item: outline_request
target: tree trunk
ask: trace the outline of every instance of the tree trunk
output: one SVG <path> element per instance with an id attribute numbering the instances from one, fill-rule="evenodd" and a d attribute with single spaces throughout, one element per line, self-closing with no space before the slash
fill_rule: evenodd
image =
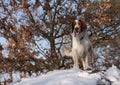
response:
<path id="1" fill-rule="evenodd" d="M 54 36 L 51 36 L 50 39 L 50 43 L 51 51 L 50 49 L 51 55 L 50 56 L 52 60 L 51 60 L 53 65 L 52 66 L 53 69 L 58 69 L 59 67 L 59 63 L 57 53 L 55 47 L 56 49 L 55 44 L 55 40 Z"/>

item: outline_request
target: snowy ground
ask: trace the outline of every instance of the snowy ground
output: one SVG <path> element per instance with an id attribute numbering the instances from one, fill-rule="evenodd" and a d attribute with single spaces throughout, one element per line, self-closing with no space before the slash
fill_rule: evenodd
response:
<path id="1" fill-rule="evenodd" d="M 112 67 L 107 70 L 108 71 L 103 72 L 93 73 L 85 71 L 79 70 L 81 69 L 77 69 L 61 70 L 57 70 L 49 72 L 46 74 L 41 76 L 28 78 L 24 78 L 20 81 L 22 82 L 18 82 L 10 85 L 120 85 L 120 70 L 114 66 L 112 66 Z"/>

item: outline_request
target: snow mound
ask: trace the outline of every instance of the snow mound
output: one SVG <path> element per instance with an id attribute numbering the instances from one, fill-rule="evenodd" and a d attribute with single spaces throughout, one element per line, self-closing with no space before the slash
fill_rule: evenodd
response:
<path id="1" fill-rule="evenodd" d="M 114 85 L 120 85 L 120 71 L 117 67 L 113 65 L 112 67 L 108 69 L 105 73 L 106 79 L 107 79 Z"/>
<path id="2" fill-rule="evenodd" d="M 85 71 L 79 70 L 81 69 L 77 69 L 61 70 L 57 70 L 49 72 L 46 74 L 41 76 L 29 78 L 24 78 L 20 81 L 22 82 L 18 82 L 12 85 L 120 85 L 120 70 L 118 69 L 114 66 L 113 66 L 105 72 L 92 73 Z"/>

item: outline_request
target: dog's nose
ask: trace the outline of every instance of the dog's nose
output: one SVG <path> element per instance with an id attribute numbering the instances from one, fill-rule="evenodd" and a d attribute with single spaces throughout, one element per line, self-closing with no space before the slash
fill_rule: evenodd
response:
<path id="1" fill-rule="evenodd" d="M 78 32 L 79 31 L 79 27 L 75 27 L 75 31 Z"/>

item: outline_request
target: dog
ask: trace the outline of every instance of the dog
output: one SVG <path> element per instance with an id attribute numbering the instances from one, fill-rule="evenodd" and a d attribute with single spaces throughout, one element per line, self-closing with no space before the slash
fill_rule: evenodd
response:
<path id="1" fill-rule="evenodd" d="M 69 49 L 65 47 L 63 49 L 64 54 L 67 56 L 71 56 L 73 60 L 74 63 L 73 68 L 79 68 L 79 63 L 78 63 L 80 59 L 82 61 L 82 65 L 84 70 L 92 69 L 91 68 L 89 65 L 88 61 L 88 57 L 92 56 L 92 45 L 89 39 L 89 37 L 86 31 L 87 27 L 85 23 L 85 21 L 81 20 L 75 20 L 72 24 L 72 47 Z"/>

